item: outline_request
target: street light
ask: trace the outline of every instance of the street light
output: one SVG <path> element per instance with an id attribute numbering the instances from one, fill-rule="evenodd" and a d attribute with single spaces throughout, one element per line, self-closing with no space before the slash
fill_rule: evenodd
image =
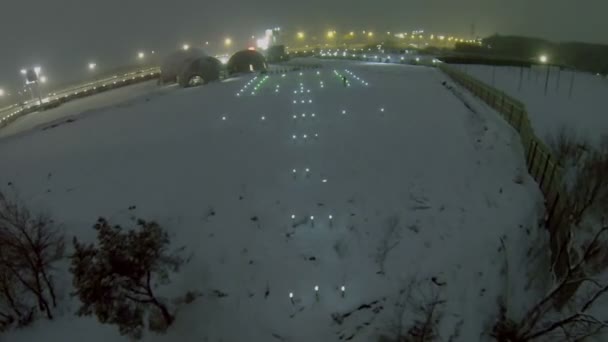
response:
<path id="1" fill-rule="evenodd" d="M 299 32 L 298 31 L 297 36 L 299 39 L 303 39 L 305 36 L 303 32 Z"/>
<path id="2" fill-rule="evenodd" d="M 368 32 L 368 37 L 373 37 L 373 32 L 369 31 L 371 32 Z"/>
<path id="3" fill-rule="evenodd" d="M 95 64 L 97 63 L 92 63 L 94 62 L 88 64 L 88 69 L 92 71 L 94 71 L 95 70 L 97 65 Z"/>
<path id="4" fill-rule="evenodd" d="M 224 42 L 225 46 L 231 46 L 232 44 L 232 39 L 230 38 L 226 38 Z"/>
<path id="5" fill-rule="evenodd" d="M 143 52 L 139 52 L 138 55 L 138 59 L 140 59 L 140 60 L 145 58 L 145 53 Z"/>
<path id="6" fill-rule="evenodd" d="M 332 38 L 335 36 L 335 31 L 328 31 L 327 33 L 327 37 L 331 39 Z"/>
<path id="7" fill-rule="evenodd" d="M 539 61 L 542 63 L 547 63 L 548 61 L 548 57 L 546 55 L 542 55 L 539 57 Z"/>
<path id="8" fill-rule="evenodd" d="M 184 44 L 182 48 L 186 51 L 190 49 L 190 45 L 188 44 Z"/>
<path id="9" fill-rule="evenodd" d="M 6 95 L 4 89 L 0 88 L 0 97 L 4 97 Z"/>
<path id="10" fill-rule="evenodd" d="M 40 76 L 39 80 L 41 81 L 39 82 L 43 84 L 47 82 L 47 77 L 45 76 Z"/>

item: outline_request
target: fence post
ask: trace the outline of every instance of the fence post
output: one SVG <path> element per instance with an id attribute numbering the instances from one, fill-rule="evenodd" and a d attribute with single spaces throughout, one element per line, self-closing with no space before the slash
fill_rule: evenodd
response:
<path id="1" fill-rule="evenodd" d="M 552 204 L 548 214 L 548 217 L 546 222 L 550 229 L 552 219 L 557 206 L 557 204 L 560 198 L 560 193 L 558 192 L 555 197 Z"/>
<path id="2" fill-rule="evenodd" d="M 553 168 L 550 177 L 549 176 L 548 191 L 547 190 L 548 194 L 551 189 L 551 186 L 553 182 L 554 176 L 557 168 L 558 168 L 557 164 L 553 163 Z"/>
<path id="3" fill-rule="evenodd" d="M 518 126 L 518 132 L 521 132 L 522 128 L 523 121 L 523 117 L 524 115 L 523 114 L 524 112 L 520 110 L 520 114 Z"/>
<path id="4" fill-rule="evenodd" d="M 535 140 L 531 139 L 532 142 L 533 140 L 534 147 L 532 153 L 530 157 L 530 161 L 528 164 L 528 173 L 532 175 L 531 170 L 532 172 L 532 167 L 536 156 L 537 144 Z"/>
<path id="5" fill-rule="evenodd" d="M 526 164 L 529 165 L 529 161 L 532 153 L 533 143 L 534 145 L 534 140 L 532 139 L 530 139 L 530 142 L 528 146 L 527 153 L 525 154 L 526 160 Z"/>
<path id="6" fill-rule="evenodd" d="M 543 185 L 546 172 L 548 167 L 549 161 L 550 160 L 549 155 L 547 155 L 545 163 L 543 170 L 543 172 L 540 181 L 540 186 L 542 192 L 543 190 Z"/>

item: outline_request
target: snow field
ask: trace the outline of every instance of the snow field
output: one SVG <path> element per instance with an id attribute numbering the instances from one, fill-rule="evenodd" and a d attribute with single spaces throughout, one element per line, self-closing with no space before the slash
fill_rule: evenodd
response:
<path id="1" fill-rule="evenodd" d="M 164 96 L 141 96 L 121 105 L 80 117 L 74 122 L 45 130 L 32 130 L 0 143 L 0 184 L 12 182 L 24 200 L 51 213 L 65 225 L 67 233 L 88 241 L 94 238 L 92 225 L 99 215 L 121 224 L 134 216 L 156 220 L 170 231 L 174 248 L 183 247 L 189 260 L 170 284 L 159 287 L 159 293 L 171 299 L 193 290 L 204 295 L 192 304 L 180 308 L 176 322 L 165 335 L 146 334 L 144 341 L 240 341 L 244 340 L 331 341 L 350 338 L 354 341 L 369 341 L 390 332 L 399 293 L 411 279 L 432 280 L 446 302 L 439 332 L 447 337 L 462 320 L 459 341 L 477 341 L 497 312 L 496 298 L 508 287 L 511 293 L 523 292 L 525 252 L 535 238 L 541 196 L 533 181 L 526 176 L 523 186 L 512 181 L 524 164 L 523 151 L 514 132 L 495 113 L 464 93 L 457 97 L 440 84 L 446 78 L 436 69 L 406 66 L 324 61 L 324 69 L 274 75 L 247 76 L 198 88 L 163 91 Z M 91 319 L 74 317 L 78 302 L 68 297 L 70 287 L 62 289 L 64 314 L 54 322 L 38 321 L 33 327 L 7 334 L 8 340 L 20 342 L 44 335 L 47 341 L 77 341 L 85 330 L 89 341 L 128 341 L 113 327 L 101 326 Z M 506 242 L 510 279 L 505 282 L 500 239 Z M 332 314 L 354 311 L 341 325 L 332 320 Z M 471 113 L 461 101 L 470 101 L 478 113 Z M 63 282 L 69 285 L 69 274 L 63 272 Z M 372 303 L 368 309 L 355 310 L 362 305 Z M 351 86 L 344 87 L 343 74 Z M 406 315 L 404 325 L 414 318 Z"/>
<path id="2" fill-rule="evenodd" d="M 557 67 L 551 67 L 547 76 L 547 66 L 535 66 L 531 68 L 507 67 L 499 67 L 479 65 L 457 65 L 459 69 L 523 102 L 527 109 L 532 124 L 538 136 L 546 142 L 547 136 L 557 134 L 562 126 L 566 127 L 595 145 L 599 144 L 602 136 L 608 134 L 608 116 L 605 109 L 608 104 L 608 99 L 605 95 L 608 90 L 608 81 L 605 77 L 579 72 L 567 70 L 558 71 Z M 547 91 L 545 95 L 545 86 L 547 82 Z"/>

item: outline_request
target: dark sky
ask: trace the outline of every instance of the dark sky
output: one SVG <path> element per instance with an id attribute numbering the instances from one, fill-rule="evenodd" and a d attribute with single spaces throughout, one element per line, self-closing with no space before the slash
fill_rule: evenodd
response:
<path id="1" fill-rule="evenodd" d="M 134 62 L 138 49 L 166 51 L 187 42 L 195 45 L 207 41 L 218 44 L 226 35 L 238 39 L 262 33 L 265 28 L 280 26 L 287 29 L 310 31 L 316 29 L 395 31 L 423 28 L 430 32 L 453 34 L 469 34 L 472 22 L 476 24 L 478 35 L 485 35 L 494 33 L 531 35 L 557 40 L 578 40 L 608 44 L 608 0 L 343 0 L 235 0 L 231 1 L 189 0 L 0 0 L 0 87 L 9 88 L 20 82 L 19 68 L 37 63 L 43 67 L 50 81 L 73 79 L 86 72 L 86 64 L 93 59 L 101 68 Z"/>

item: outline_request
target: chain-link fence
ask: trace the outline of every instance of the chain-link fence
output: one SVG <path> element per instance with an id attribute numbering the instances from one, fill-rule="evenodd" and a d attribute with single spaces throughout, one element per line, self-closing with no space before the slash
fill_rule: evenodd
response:
<path id="1" fill-rule="evenodd" d="M 568 265 L 568 251 L 562 248 L 563 243 L 567 237 L 570 227 L 568 217 L 568 201 L 565 195 L 562 179 L 563 170 L 546 145 L 536 135 L 532 127 L 525 107 L 521 102 L 494 88 L 442 62 L 438 67 L 455 81 L 496 110 L 519 134 L 521 142 L 524 147 L 528 172 L 537 183 L 544 196 L 546 208 L 545 222 L 550 234 L 553 270 L 559 279 L 566 273 Z"/>

